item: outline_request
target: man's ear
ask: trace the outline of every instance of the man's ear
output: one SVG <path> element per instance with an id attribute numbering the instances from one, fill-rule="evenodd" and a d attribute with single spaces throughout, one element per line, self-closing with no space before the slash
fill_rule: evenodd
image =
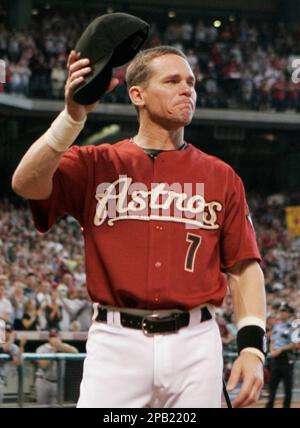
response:
<path id="1" fill-rule="evenodd" d="M 141 86 L 131 86 L 128 92 L 130 98 L 133 105 L 137 107 L 142 107 L 145 103 L 144 101 L 143 90 Z"/>

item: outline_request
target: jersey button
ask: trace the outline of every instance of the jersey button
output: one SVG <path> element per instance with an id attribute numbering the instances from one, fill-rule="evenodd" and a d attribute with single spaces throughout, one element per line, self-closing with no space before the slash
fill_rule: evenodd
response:
<path id="1" fill-rule="evenodd" d="M 162 264 L 160 263 L 162 262 L 157 261 L 155 264 L 156 269 L 157 268 L 160 268 Z"/>

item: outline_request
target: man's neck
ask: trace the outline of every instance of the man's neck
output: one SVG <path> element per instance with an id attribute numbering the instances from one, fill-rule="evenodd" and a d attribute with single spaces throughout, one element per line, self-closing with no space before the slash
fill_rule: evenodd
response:
<path id="1" fill-rule="evenodd" d="M 184 143 L 184 128 L 172 131 L 159 128 L 144 128 L 141 124 L 138 134 L 134 138 L 134 143 L 141 147 L 145 149 L 168 150 L 175 150 L 181 147 Z"/>

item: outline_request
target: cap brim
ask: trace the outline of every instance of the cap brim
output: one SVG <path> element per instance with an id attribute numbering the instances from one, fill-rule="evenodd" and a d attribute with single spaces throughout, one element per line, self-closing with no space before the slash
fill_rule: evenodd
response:
<path id="1" fill-rule="evenodd" d="M 92 70 L 85 78 L 84 80 L 74 92 L 73 97 L 74 101 L 82 105 L 87 105 L 92 104 L 96 102 L 104 95 L 108 88 L 111 80 L 112 74 L 112 66 L 110 62 L 112 55 L 113 54 L 109 54 L 94 64 L 91 64 Z"/>

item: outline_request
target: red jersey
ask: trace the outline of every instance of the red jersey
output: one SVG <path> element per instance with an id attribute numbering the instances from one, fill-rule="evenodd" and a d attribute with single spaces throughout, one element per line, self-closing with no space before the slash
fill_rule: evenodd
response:
<path id="1" fill-rule="evenodd" d="M 225 295 L 227 287 L 224 271 L 242 259 L 261 260 L 248 210 L 242 181 L 228 164 L 188 144 L 184 149 L 160 152 L 154 161 L 143 150 L 128 139 L 112 145 L 78 147 L 74 146 L 65 153 L 53 178 L 53 190 L 49 199 L 41 201 L 30 201 L 36 227 L 42 232 L 47 231 L 63 213 L 67 213 L 75 217 L 83 228 L 85 247 L 87 286 L 91 299 L 104 305 L 142 309 L 189 309 L 207 303 L 220 306 Z"/>

